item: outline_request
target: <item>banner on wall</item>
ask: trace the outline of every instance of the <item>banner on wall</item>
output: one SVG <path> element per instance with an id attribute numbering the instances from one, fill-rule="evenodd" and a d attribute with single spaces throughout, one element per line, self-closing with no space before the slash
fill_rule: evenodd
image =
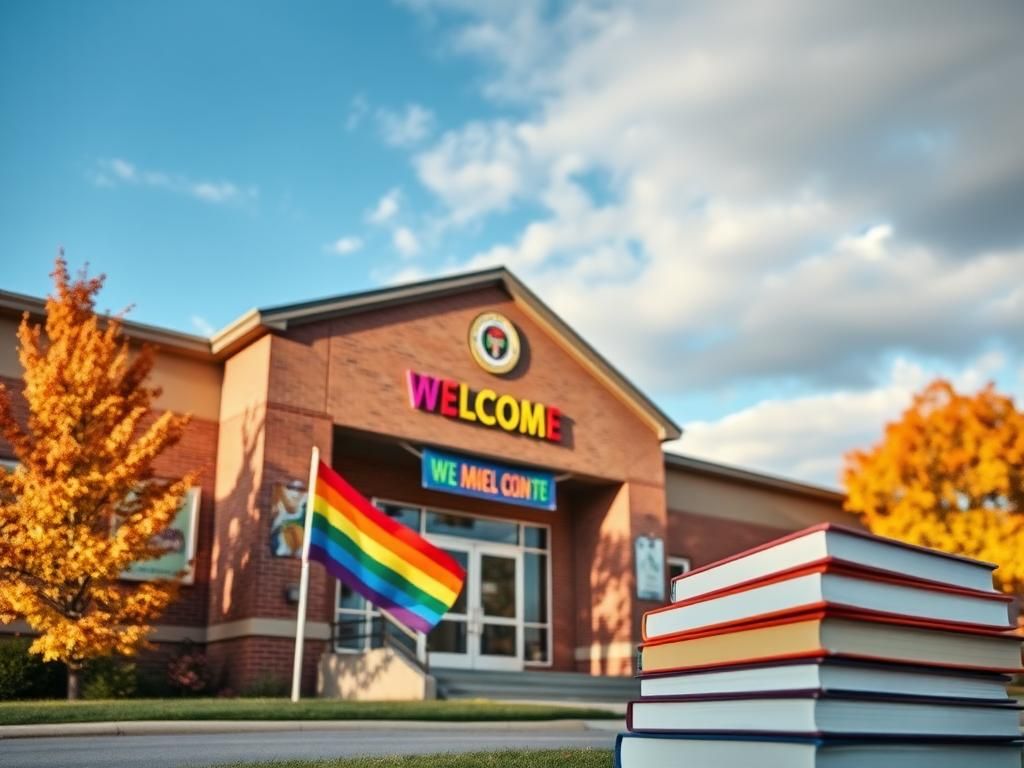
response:
<path id="1" fill-rule="evenodd" d="M 271 491 L 271 511 L 272 519 L 270 537 L 271 552 L 273 556 L 301 558 L 304 535 L 304 524 L 307 493 L 305 488 L 294 485 L 274 484 Z"/>
<path id="2" fill-rule="evenodd" d="M 192 584 L 194 579 L 194 563 L 198 516 L 200 504 L 200 488 L 191 488 L 186 493 L 171 525 L 163 532 L 154 536 L 153 543 L 165 550 L 165 554 L 155 559 L 134 563 L 121 573 L 121 579 L 140 581 L 178 578 L 182 584 Z"/>
<path id="3" fill-rule="evenodd" d="M 552 511 L 556 508 L 556 496 L 555 479 L 552 473 L 505 466 L 473 458 L 459 456 L 425 448 L 422 453 L 421 476 L 422 488 Z"/>
<path id="4" fill-rule="evenodd" d="M 664 566 L 664 543 L 662 538 L 644 536 L 638 536 L 635 541 L 635 558 L 637 593 L 637 599 L 663 601 L 665 597 L 665 588 L 666 578 Z"/>

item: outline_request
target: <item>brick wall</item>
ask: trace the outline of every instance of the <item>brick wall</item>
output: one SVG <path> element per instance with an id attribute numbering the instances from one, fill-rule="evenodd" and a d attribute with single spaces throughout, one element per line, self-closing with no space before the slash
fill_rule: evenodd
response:
<path id="1" fill-rule="evenodd" d="M 567 352 L 564 342 L 554 337 L 502 291 L 490 289 L 319 322 L 274 335 L 269 371 L 271 408 L 315 420 L 326 414 L 330 423 L 358 431 L 444 447 L 469 454 L 534 465 L 595 479 L 602 491 L 580 493 L 572 500 L 560 497 L 553 530 L 556 625 L 553 657 L 556 669 L 579 668 L 574 656 L 581 646 L 594 656 L 582 665 L 605 673 L 629 673 L 632 662 L 631 643 L 638 638 L 639 615 L 647 606 L 635 600 L 631 541 L 638 534 L 665 536 L 664 467 L 660 444 L 651 426 Z M 487 388 L 559 407 L 564 412 L 566 440 L 559 445 L 414 410 L 408 404 L 406 372 L 411 370 L 466 382 L 473 389 Z M 482 311 L 501 311 L 516 324 L 523 342 L 523 359 L 514 373 L 495 378 L 474 363 L 466 340 L 472 319 Z M 400 488 L 404 499 L 472 512 L 480 508 L 469 501 L 406 487 L 418 483 L 419 467 L 413 463 L 400 477 L 384 468 L 359 487 L 392 499 Z"/>
<path id="2" fill-rule="evenodd" d="M 628 672 L 630 653 L 619 653 L 634 640 L 639 607 L 633 597 L 632 538 L 639 532 L 657 534 L 664 529 L 664 471 L 660 445 L 651 426 L 567 351 L 564 341 L 554 337 L 502 291 L 489 289 L 298 326 L 257 340 L 224 362 L 218 423 L 196 421 L 182 445 L 162 465 L 168 471 L 191 462 L 201 463 L 203 496 L 196 586 L 185 588 L 183 600 L 168 612 L 169 623 L 215 627 L 248 619 L 295 619 L 295 606 L 285 600 L 285 589 L 299 581 L 298 561 L 273 557 L 270 551 L 270 496 L 273 483 L 307 479 L 309 448 L 314 442 L 330 458 L 335 426 L 419 444 L 433 444 L 475 455 L 543 467 L 574 476 L 559 485 L 558 510 L 550 514 L 420 490 L 417 462 L 384 466 L 349 460 L 340 467 L 365 493 L 480 514 L 551 524 L 554 644 L 552 654 L 554 669 L 581 668 L 576 659 L 580 646 L 595 651 L 581 666 L 600 672 Z M 407 402 L 406 371 L 411 369 L 555 406 L 563 410 L 565 441 L 556 444 L 412 410 Z M 261 671 L 290 673 L 290 638 L 239 637 L 209 643 L 207 649 L 229 686 L 238 690 L 251 683 Z M 475 365 L 467 345 L 468 328 L 478 312 L 497 310 L 512 318 L 523 340 L 523 360 L 512 375 L 496 378 Z M 334 582 L 315 564 L 311 570 L 310 621 L 330 621 L 333 616 Z M 307 665 L 314 664 L 325 643 L 311 640 Z"/>
<path id="3" fill-rule="evenodd" d="M 266 336 L 226 361 L 222 401 L 209 617 L 210 627 L 246 619 L 296 619 L 296 605 L 285 598 L 288 588 L 299 583 L 300 565 L 298 559 L 275 557 L 271 551 L 272 490 L 275 483 L 308 482 L 310 448 L 316 442 L 329 460 L 331 448 L 331 425 L 327 416 L 289 404 L 289 391 L 306 392 L 303 379 L 284 380 L 279 372 L 288 350 L 277 337 Z M 238 692 L 255 683 L 261 677 L 284 677 L 290 682 L 293 643 L 290 638 L 247 636 L 209 642 L 206 650 L 227 686 Z M 332 618 L 333 585 L 316 565 L 311 570 L 308 620 L 327 622 Z M 309 640 L 306 667 L 312 671 L 326 644 L 322 641 Z M 304 687 L 311 692 L 316 676 L 311 671 L 304 677 Z"/>
<path id="4" fill-rule="evenodd" d="M 659 486 L 664 485 L 661 447 L 652 429 L 627 405 L 566 352 L 565 348 L 502 291 L 490 289 L 344 317 L 322 324 L 321 336 L 329 335 L 325 410 L 338 425 L 401 437 L 417 442 L 440 444 L 479 455 L 488 455 L 613 480 L 637 479 Z M 408 369 L 465 382 L 473 389 L 487 388 L 559 407 L 563 411 L 566 439 L 560 445 L 410 409 L 405 376 Z M 508 376 L 496 377 L 478 367 L 466 343 L 471 321 L 482 311 L 501 311 L 516 324 L 525 350 L 518 368 Z M 284 374 L 290 381 L 319 366 L 302 364 Z M 323 360 L 323 339 L 313 345 L 317 360 Z"/>
<path id="5" fill-rule="evenodd" d="M 279 695 L 290 692 L 295 641 L 290 638 L 266 637 L 244 637 L 208 644 L 207 653 L 217 690 L 238 694 L 245 693 L 255 685 L 273 685 Z M 301 684 L 303 695 L 312 695 L 316 688 L 317 665 L 326 645 L 322 641 L 308 640 L 304 643 L 303 666 Z"/>
<path id="6" fill-rule="evenodd" d="M 780 537 L 798 528 L 782 528 L 732 520 L 676 510 L 671 510 L 668 515 L 668 536 L 666 542 L 666 555 L 688 557 L 693 568 L 702 566 Z"/>

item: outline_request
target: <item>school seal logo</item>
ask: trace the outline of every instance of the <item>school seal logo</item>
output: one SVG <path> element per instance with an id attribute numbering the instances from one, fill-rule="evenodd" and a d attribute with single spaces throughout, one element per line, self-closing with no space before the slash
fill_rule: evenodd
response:
<path id="1" fill-rule="evenodd" d="M 514 326 L 508 318 L 496 312 L 487 312 L 476 317 L 470 327 L 469 336 L 469 347 L 476 362 L 485 370 L 493 374 L 499 375 L 507 373 L 514 369 L 520 358 L 520 339 Z"/>

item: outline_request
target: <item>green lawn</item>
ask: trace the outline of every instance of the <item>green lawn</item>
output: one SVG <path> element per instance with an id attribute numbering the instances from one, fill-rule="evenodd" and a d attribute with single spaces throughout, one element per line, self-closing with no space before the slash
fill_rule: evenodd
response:
<path id="1" fill-rule="evenodd" d="M 449 755 L 391 757 L 374 757 L 316 761 L 290 761 L 266 763 L 235 763 L 217 768 L 296 768 L 484 768 L 494 766 L 505 768 L 587 768 L 609 768 L 612 763 L 612 751 L 583 749 L 579 750 L 511 751 Z"/>
<path id="2" fill-rule="evenodd" d="M 0 725 L 119 721 L 172 720 L 415 720 L 438 721 L 530 721 L 562 719 L 613 719 L 621 716 L 603 710 L 547 705 L 514 704 L 475 700 L 408 702 L 357 702 L 311 699 L 294 704 L 285 699 L 133 699 L 102 701 L 38 701 L 0 702 Z"/>

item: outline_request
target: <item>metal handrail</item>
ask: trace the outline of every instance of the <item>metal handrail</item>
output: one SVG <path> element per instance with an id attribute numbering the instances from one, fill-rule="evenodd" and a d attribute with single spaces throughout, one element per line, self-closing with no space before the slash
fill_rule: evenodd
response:
<path id="1" fill-rule="evenodd" d="M 425 639 L 421 636 L 405 627 L 383 612 L 376 615 L 367 615 L 363 617 L 333 621 L 331 627 L 332 648 L 339 648 L 339 639 L 364 642 L 369 639 L 373 645 L 390 648 L 400 654 L 424 673 L 429 673 L 429 660 L 425 650 Z M 355 633 L 347 631 L 342 635 L 341 629 L 357 625 L 365 631 Z M 410 639 L 414 645 L 409 645 Z"/>

